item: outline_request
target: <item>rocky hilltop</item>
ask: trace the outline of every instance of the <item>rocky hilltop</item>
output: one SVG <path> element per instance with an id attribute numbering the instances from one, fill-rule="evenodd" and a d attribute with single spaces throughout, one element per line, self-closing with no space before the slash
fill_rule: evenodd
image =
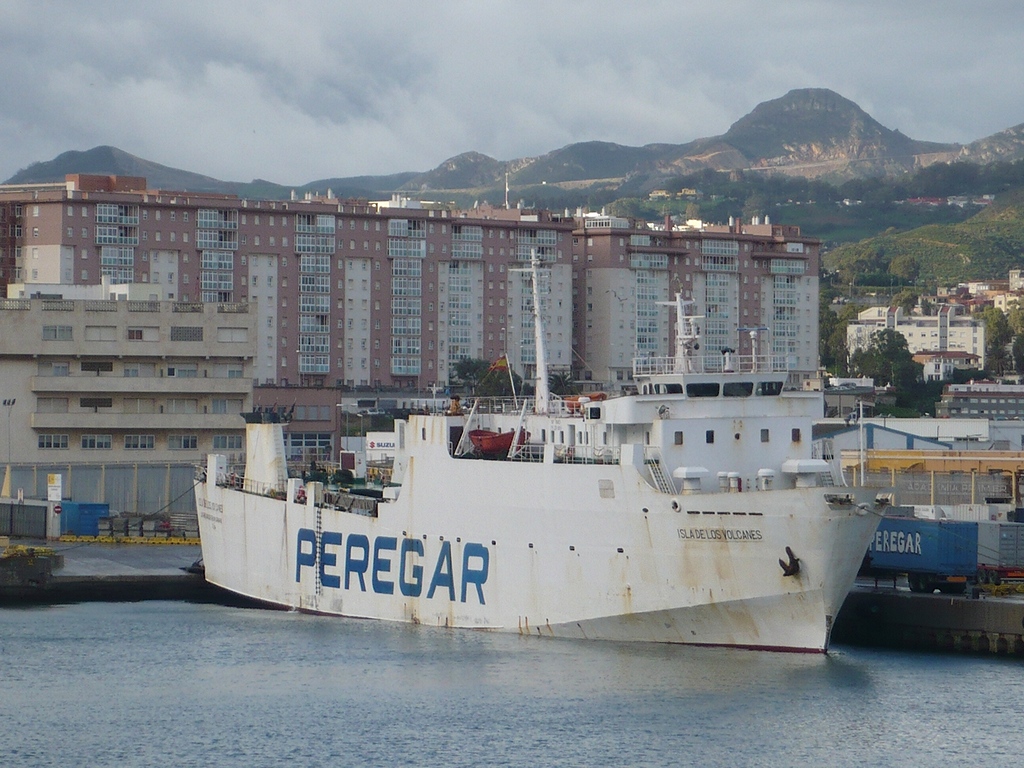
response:
<path id="1" fill-rule="evenodd" d="M 725 134 L 678 144 L 661 143 L 635 147 L 597 141 L 572 144 L 540 156 L 503 161 L 472 151 L 448 159 L 430 171 L 377 176 L 320 179 L 295 188 L 258 180 L 247 183 L 221 181 L 144 160 L 112 147 L 100 147 L 84 152 L 67 152 L 50 161 L 33 164 L 8 180 L 8 184 L 62 180 L 67 173 L 85 172 L 146 176 L 152 186 L 168 189 L 232 193 L 251 196 L 284 197 L 292 192 L 332 190 L 338 196 L 387 196 L 394 192 L 484 194 L 496 200 L 504 189 L 506 175 L 517 191 L 545 186 L 569 190 L 599 189 L 624 195 L 645 194 L 678 176 L 706 170 L 785 174 L 838 182 L 853 178 L 900 175 L 937 162 L 966 161 L 984 163 L 1024 159 L 1024 124 L 963 146 L 916 140 L 883 126 L 853 102 L 828 89 L 798 89 L 760 105 L 734 123 Z"/>

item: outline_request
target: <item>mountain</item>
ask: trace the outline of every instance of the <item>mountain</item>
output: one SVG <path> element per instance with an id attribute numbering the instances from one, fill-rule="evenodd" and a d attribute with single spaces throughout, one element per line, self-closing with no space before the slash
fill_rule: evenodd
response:
<path id="1" fill-rule="evenodd" d="M 156 189 L 181 190 L 221 193 L 234 193 L 239 185 L 232 182 L 225 182 L 206 176 L 165 166 L 137 157 L 112 146 L 100 146 L 86 151 L 67 151 L 48 161 L 35 163 L 20 171 L 5 182 L 13 184 L 61 181 L 70 173 L 136 176 L 146 177 L 149 187 Z"/>
<path id="2" fill-rule="evenodd" d="M 920 157 L 946 153 L 951 160 L 959 150 L 959 146 L 917 141 L 881 125 L 853 102 L 827 89 L 803 89 L 791 91 L 781 98 L 760 104 L 750 113 L 733 124 L 721 139 L 724 144 L 736 148 L 747 160 L 752 168 L 778 169 L 804 176 L 820 173 L 847 173 L 854 176 L 892 175 L 913 170 L 920 165 Z"/>
<path id="3" fill-rule="evenodd" d="M 613 180 L 641 191 L 651 191 L 673 177 L 705 170 L 771 172 L 837 181 L 853 178 L 906 173 L 935 162 L 956 160 L 965 150 L 959 145 L 918 141 L 881 125 L 855 103 L 828 89 L 797 89 L 780 98 L 759 104 L 752 112 L 735 122 L 725 134 L 681 144 L 651 144 L 636 148 L 605 142 L 576 143 L 534 158 L 525 158 L 502 163 L 486 157 L 487 163 L 475 163 L 476 175 L 466 178 L 464 158 L 482 156 L 472 153 L 452 158 L 429 172 L 412 178 L 406 186 L 411 190 L 464 190 L 503 186 L 505 172 L 513 185 L 553 184 L 580 188 L 584 183 L 601 184 Z M 1006 132 L 997 151 L 995 142 L 983 155 L 980 142 L 976 157 L 1004 159 L 1015 150 L 1024 153 L 1024 135 Z"/>
<path id="4" fill-rule="evenodd" d="M 99 147 L 83 152 L 66 152 L 50 161 L 36 163 L 14 175 L 7 183 L 25 183 L 62 180 L 67 173 L 96 173 L 146 176 L 151 187 L 187 191 L 230 193 L 253 197 L 287 198 L 291 193 L 332 192 L 335 196 L 377 198 L 400 192 L 460 202 L 487 197 L 496 202 L 504 195 L 506 174 L 516 197 L 559 206 L 573 200 L 585 203 L 596 191 L 609 200 L 626 196 L 641 196 L 671 183 L 680 176 L 706 171 L 779 173 L 833 182 L 880 176 L 898 176 L 938 162 L 966 161 L 984 163 L 1024 159 L 1024 123 L 965 146 L 915 140 L 880 124 L 853 102 L 828 89 L 796 89 L 775 100 L 763 102 L 733 124 L 725 134 L 678 144 L 659 143 L 636 147 L 598 141 L 575 143 L 539 156 L 502 161 L 477 152 L 460 153 L 428 171 L 375 176 L 326 178 L 293 188 L 261 180 L 246 183 L 222 181 L 140 159 L 113 147 Z"/>
<path id="5" fill-rule="evenodd" d="M 920 278 L 925 281 L 948 285 L 972 279 L 990 279 L 994 276 L 1004 276 L 1012 269 L 1024 267 L 1024 191 L 1018 190 L 999 196 L 999 200 L 965 221 L 955 224 L 925 226 L 898 233 L 890 232 L 854 243 L 841 246 L 829 252 L 823 259 L 827 268 L 838 270 L 844 283 L 865 275 L 892 275 L 910 281 Z"/>
<path id="6" fill-rule="evenodd" d="M 996 162 L 1009 162 L 1024 159 L 1024 123 L 968 144 L 961 153 L 961 159 L 980 164 Z"/>

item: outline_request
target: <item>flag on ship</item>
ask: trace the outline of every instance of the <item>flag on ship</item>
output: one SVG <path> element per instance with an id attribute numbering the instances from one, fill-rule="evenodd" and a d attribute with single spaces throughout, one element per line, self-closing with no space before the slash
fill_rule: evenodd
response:
<path id="1" fill-rule="evenodd" d="M 503 371 L 508 370 L 509 366 L 507 356 L 507 354 L 502 354 L 495 362 L 491 364 L 488 370 L 488 373 L 495 371 Z"/>

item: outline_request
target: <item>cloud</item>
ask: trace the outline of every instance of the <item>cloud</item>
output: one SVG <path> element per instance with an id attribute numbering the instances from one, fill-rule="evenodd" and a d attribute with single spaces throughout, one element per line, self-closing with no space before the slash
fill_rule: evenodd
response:
<path id="1" fill-rule="evenodd" d="M 552 3 L 533 0 L 428 4 L 400 0 L 371 7 L 325 2 L 181 2 L 170 4 L 7 1 L 0 8 L 0 104 L 0 178 L 66 150 L 110 144 L 157 162 L 236 181 L 261 177 L 292 185 L 327 177 L 430 169 L 448 157 L 471 149 L 502 159 L 539 154 L 575 141 L 602 140 L 634 145 L 685 141 L 722 132 L 759 103 L 800 87 L 828 87 L 857 102 L 882 123 L 917 139 L 968 142 L 1024 121 L 1024 91 L 1006 86 L 1024 77 L 1024 54 L 1018 40 L 1024 4 L 995 0 L 964 13 L 962 3 L 940 0 L 883 5 L 867 0 L 797 0 L 775 5 L 736 0 L 713 3 L 656 1 L 627 4 L 607 1 Z"/>

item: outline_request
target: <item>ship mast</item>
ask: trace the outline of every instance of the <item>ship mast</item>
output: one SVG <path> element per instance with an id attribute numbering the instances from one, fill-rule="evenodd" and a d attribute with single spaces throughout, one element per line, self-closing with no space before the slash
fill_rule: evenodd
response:
<path id="1" fill-rule="evenodd" d="M 684 300 L 681 292 L 676 294 L 676 300 L 672 302 L 657 302 L 664 305 L 674 307 L 676 311 L 676 325 L 674 359 L 674 373 L 681 373 L 693 372 L 694 368 L 693 363 L 694 353 L 700 350 L 700 333 L 696 321 L 704 317 L 687 313 L 688 308 L 693 307 L 694 301 Z"/>
<path id="2" fill-rule="evenodd" d="M 548 379 L 546 349 L 546 341 L 540 304 L 539 275 L 539 269 L 540 261 L 536 253 L 536 249 L 531 249 L 531 264 L 530 271 L 532 284 L 536 364 L 535 401 L 535 412 L 541 414 L 547 414 L 550 396 Z"/>

